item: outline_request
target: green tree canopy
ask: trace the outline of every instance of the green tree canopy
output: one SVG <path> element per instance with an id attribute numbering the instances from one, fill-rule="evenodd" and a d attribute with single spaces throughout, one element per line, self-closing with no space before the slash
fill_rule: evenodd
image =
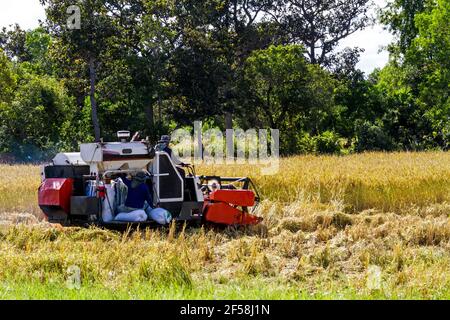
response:
<path id="1" fill-rule="evenodd" d="M 0 51 L 0 103 L 4 102 L 8 102 L 12 101 L 13 91 L 16 85 L 16 77 L 12 69 L 12 65 L 5 54 L 1 48 Z"/>
<path id="2" fill-rule="evenodd" d="M 330 112 L 333 105 L 334 81 L 329 74 L 318 66 L 308 64 L 304 56 L 303 46 L 291 45 L 289 46 L 272 46 L 265 50 L 256 51 L 247 59 L 245 69 L 245 79 L 252 98 L 249 102 L 261 117 L 266 118 L 266 125 L 281 130 L 284 150 L 291 153 L 295 150 L 297 136 L 300 132 L 305 131 L 317 134 L 321 132 L 321 124 Z"/>

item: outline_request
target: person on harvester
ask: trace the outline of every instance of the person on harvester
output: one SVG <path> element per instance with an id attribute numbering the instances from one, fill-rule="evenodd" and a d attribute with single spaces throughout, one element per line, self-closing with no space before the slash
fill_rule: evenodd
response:
<path id="1" fill-rule="evenodd" d="M 125 213 L 130 212 L 137 210 L 142 210 L 147 211 L 148 209 L 152 210 L 153 199 L 149 188 L 146 183 L 147 175 L 143 172 L 137 172 L 131 179 L 131 180 L 127 177 L 123 179 L 124 184 L 127 186 L 128 190 L 126 200 L 124 204 L 118 208 L 119 212 Z M 147 205 L 144 203 L 147 202 Z"/>
<path id="2" fill-rule="evenodd" d="M 171 148 L 170 147 L 171 137 L 168 135 L 163 135 L 159 141 L 155 148 L 156 151 L 160 151 L 165 152 L 168 154 L 172 161 L 176 166 L 180 166 L 182 167 L 186 166 L 186 164 L 179 160 L 173 153 Z M 185 171 L 179 167 L 177 167 L 177 171 L 181 174 L 182 177 L 185 177 Z"/>
<path id="3" fill-rule="evenodd" d="M 165 152 L 171 157 L 172 157 L 172 150 L 170 147 L 170 145 L 171 139 L 169 135 L 162 135 L 161 138 L 156 146 L 156 151 L 160 151 Z"/>
<path id="4" fill-rule="evenodd" d="M 186 164 L 180 161 L 173 153 L 171 147 L 170 149 L 171 137 L 168 135 L 163 135 L 159 141 L 155 148 L 156 151 L 159 151 L 166 152 L 175 164 L 181 166 L 185 166 Z"/>

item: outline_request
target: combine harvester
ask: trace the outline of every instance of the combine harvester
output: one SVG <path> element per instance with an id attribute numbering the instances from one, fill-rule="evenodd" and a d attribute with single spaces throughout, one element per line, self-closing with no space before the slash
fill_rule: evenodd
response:
<path id="1" fill-rule="evenodd" d="M 213 176 L 197 176 L 193 165 L 176 165 L 167 152 L 156 151 L 148 140 L 136 141 L 128 141 L 131 134 L 127 131 L 121 131 L 117 133 L 121 142 L 95 143 L 82 144 L 79 153 L 61 153 L 55 156 L 51 164 L 44 166 L 41 171 L 42 182 L 38 190 L 38 204 L 50 223 L 56 223 L 66 226 L 86 226 L 94 225 L 114 229 L 137 225 L 146 227 L 157 224 L 150 217 L 147 221 L 134 223 L 112 219 L 118 212 L 110 193 L 115 182 L 126 175 L 134 175 L 139 172 L 144 172 L 147 176 L 147 183 L 149 190 L 153 190 L 153 207 L 163 208 L 169 212 L 175 221 L 237 226 L 241 226 L 258 224 L 262 219 L 251 214 L 259 201 L 259 195 L 250 178 L 228 178 Z"/>

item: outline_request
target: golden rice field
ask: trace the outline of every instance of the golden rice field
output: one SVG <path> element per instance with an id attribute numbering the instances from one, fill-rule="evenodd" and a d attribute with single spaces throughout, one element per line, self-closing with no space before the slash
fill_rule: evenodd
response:
<path id="1" fill-rule="evenodd" d="M 281 159 L 279 174 L 264 177 L 256 166 L 198 166 L 196 174 L 215 174 L 225 176 L 251 176 L 258 185 L 263 201 L 256 211 L 264 218 L 264 224 L 243 230 L 230 229 L 222 230 L 173 227 L 124 234 L 105 230 L 55 227 L 41 221 L 36 202 L 36 193 L 39 183 L 39 167 L 0 165 L 0 298 L 83 298 L 164 299 L 168 298 L 245 299 L 355 299 L 392 298 L 450 299 L 450 154 L 442 152 L 425 153 L 374 153 L 346 156 L 303 156 Z M 69 284 L 73 265 L 80 269 L 81 284 L 75 288 Z"/>

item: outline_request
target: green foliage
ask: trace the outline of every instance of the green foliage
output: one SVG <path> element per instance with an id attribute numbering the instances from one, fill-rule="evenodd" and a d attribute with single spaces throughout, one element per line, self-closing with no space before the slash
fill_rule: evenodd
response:
<path id="1" fill-rule="evenodd" d="M 293 109 L 305 109 L 304 105 L 306 90 L 301 90 L 306 87 L 307 78 L 306 74 L 308 70 L 306 61 L 303 57 L 304 52 L 301 46 L 272 46 L 266 50 L 256 51 L 246 60 L 245 79 L 250 83 L 251 89 L 254 94 L 259 106 L 265 114 L 270 125 L 274 127 L 280 125 L 290 115 L 287 113 Z"/>
<path id="2" fill-rule="evenodd" d="M 428 110 L 424 114 L 426 119 L 431 122 L 433 139 L 437 141 L 442 147 L 447 148 L 450 146 L 450 137 L 449 133 L 450 123 L 450 63 L 449 59 L 450 47 L 450 5 L 449 1 L 443 0 L 431 1 L 430 7 L 427 11 L 417 15 L 415 19 L 416 25 L 418 29 L 418 36 L 413 42 L 411 47 L 408 51 L 406 57 L 408 63 L 416 67 L 420 72 L 421 76 L 418 82 L 419 95 L 418 96 L 419 103 L 426 105 Z"/>
<path id="3" fill-rule="evenodd" d="M 41 159 L 59 150 L 74 150 L 80 142 L 98 140 L 101 136 L 106 140 L 115 139 L 116 130 L 138 131 L 153 140 L 175 128 L 192 126 L 193 121 L 202 120 L 206 128 L 216 127 L 224 131 L 230 124 L 244 128 L 272 128 L 280 130 L 280 154 L 311 153 L 345 154 L 356 151 L 448 149 L 450 144 L 450 31 L 450 3 L 446 0 L 394 0 L 380 13 L 381 21 L 398 37 L 389 47 L 391 55 L 389 65 L 367 76 L 356 68 L 360 51 L 357 47 L 335 52 L 340 40 L 369 23 L 366 10 L 371 4 L 366 0 L 356 0 L 347 2 L 307 0 L 304 9 L 297 1 L 279 0 L 250 1 L 130 0 L 113 1 L 93 0 L 76 2 L 81 8 L 81 30 L 71 30 L 66 27 L 68 6 L 75 4 L 68 0 L 40 0 L 46 7 L 47 19 L 41 28 L 24 31 L 18 25 L 0 30 L 0 153 L 15 152 L 20 159 Z M 323 20 L 323 15 L 334 18 Z"/>
<path id="4" fill-rule="evenodd" d="M 341 138 L 337 133 L 330 131 L 326 131 L 316 136 L 312 136 L 308 133 L 303 133 L 298 140 L 297 150 L 302 153 L 323 154 L 333 154 L 342 155 L 347 154 L 353 151 L 351 143 L 349 146 L 347 139 Z"/>
<path id="5" fill-rule="evenodd" d="M 51 44 L 52 40 L 51 36 L 47 33 L 45 29 L 41 27 L 26 33 L 25 42 L 25 48 L 29 55 L 29 62 L 31 62 L 37 73 L 44 74 L 53 74 L 52 66 L 48 54 Z"/>
<path id="6" fill-rule="evenodd" d="M 398 36 L 398 41 L 396 46 L 391 46 L 392 53 L 396 54 L 400 52 L 403 53 L 409 48 L 413 40 L 417 34 L 417 27 L 415 21 L 416 14 L 417 14 L 423 11 L 428 0 L 395 0 L 388 3 L 386 9 L 381 12 L 380 17 L 381 22 L 388 26 L 391 32 Z"/>
<path id="7" fill-rule="evenodd" d="M 244 78 L 252 98 L 249 103 L 260 112 L 259 121 L 265 119 L 264 125 L 281 130 L 281 147 L 285 153 L 296 153 L 296 137 L 294 132 L 307 130 L 315 133 L 319 132 L 324 121 L 333 106 L 333 91 L 334 81 L 328 73 L 316 65 L 309 65 L 304 57 L 304 49 L 300 46 L 292 45 L 290 46 L 272 46 L 265 50 L 255 51 L 246 61 L 244 72 Z"/>
<path id="8" fill-rule="evenodd" d="M 413 10 L 410 4 L 397 1 L 397 18 L 390 22 L 400 35 L 400 39 L 397 45 L 399 49 L 400 55 L 394 54 L 391 62 L 380 74 L 380 80 L 377 85 L 384 97 L 383 101 L 387 109 L 383 122 L 390 132 L 391 136 L 397 138 L 400 147 L 409 149 L 443 148 L 448 150 L 449 142 L 450 102 L 449 98 L 450 66 L 448 58 L 450 50 L 450 34 L 448 26 L 450 22 L 450 4 L 444 0 L 428 1 L 415 5 Z M 414 26 L 402 29 L 397 26 L 407 24 Z"/>
<path id="9" fill-rule="evenodd" d="M 384 128 L 366 121 L 361 124 L 357 126 L 357 140 L 355 148 L 357 152 L 370 151 L 389 151 L 394 149 L 394 145 L 389 135 L 385 132 Z"/>
<path id="10" fill-rule="evenodd" d="M 316 151 L 319 153 L 328 153 L 326 154 L 340 153 L 342 149 L 343 151 L 343 146 L 341 145 L 342 141 L 338 135 L 331 131 L 326 131 L 322 133 L 322 134 L 315 137 Z"/>
<path id="11" fill-rule="evenodd" d="M 12 69 L 12 66 L 10 62 L 7 58 L 3 51 L 0 48 L 0 104 L 10 102 L 12 98 L 12 94 L 14 89 L 16 85 L 16 77 Z"/>
<path id="12" fill-rule="evenodd" d="M 71 108 L 71 100 L 67 94 L 66 89 L 55 79 L 48 76 L 37 76 L 29 73 L 24 69 L 19 70 L 18 87 L 10 104 L 6 104 L 0 109 L 2 133 L 3 139 L 0 145 L 3 152 L 11 153 L 20 159 L 34 161 L 45 158 L 47 152 L 54 152 L 64 147 L 64 143 L 71 143 L 61 139 L 63 131 L 68 129 L 73 111 Z"/>

